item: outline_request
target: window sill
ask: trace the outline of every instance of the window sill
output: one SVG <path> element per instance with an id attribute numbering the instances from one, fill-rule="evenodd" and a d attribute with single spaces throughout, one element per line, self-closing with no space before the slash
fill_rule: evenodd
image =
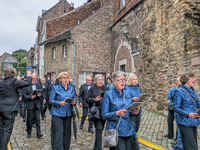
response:
<path id="1" fill-rule="evenodd" d="M 123 7 L 118 11 L 118 16 L 125 8 L 125 6 Z"/>

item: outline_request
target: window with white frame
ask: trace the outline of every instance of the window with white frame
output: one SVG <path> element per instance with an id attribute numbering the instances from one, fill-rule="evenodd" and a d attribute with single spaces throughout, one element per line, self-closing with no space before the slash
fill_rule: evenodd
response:
<path id="1" fill-rule="evenodd" d="M 67 57 L 67 46 L 65 45 L 63 45 L 63 57 Z"/>
<path id="2" fill-rule="evenodd" d="M 54 46 L 52 49 L 52 59 L 56 59 L 56 48 Z"/>
<path id="3" fill-rule="evenodd" d="M 92 73 L 90 72 L 79 72 L 79 89 L 81 85 L 86 83 L 86 79 L 88 76 L 92 76 Z"/>
<path id="4" fill-rule="evenodd" d="M 125 6 L 126 0 L 120 0 L 121 2 L 120 9 L 123 9 Z"/>

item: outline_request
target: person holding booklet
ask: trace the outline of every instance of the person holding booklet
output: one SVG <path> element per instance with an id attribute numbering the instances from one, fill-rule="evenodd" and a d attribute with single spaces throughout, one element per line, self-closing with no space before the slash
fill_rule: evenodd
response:
<path id="1" fill-rule="evenodd" d="M 130 111 L 126 110 L 133 102 L 132 98 L 130 95 L 128 90 L 125 90 L 126 77 L 126 73 L 125 73 L 121 71 L 118 71 L 113 73 L 113 83 L 115 87 L 112 89 L 108 91 L 106 91 L 103 99 L 102 106 L 102 118 L 107 121 L 106 126 L 106 130 L 112 129 L 116 129 L 118 125 L 118 143 L 116 147 L 110 147 L 110 150 L 138 150 L 139 146 L 135 130 L 132 125 L 131 118 L 133 115 L 137 115 L 139 113 L 140 109 L 140 108 Z"/>
<path id="2" fill-rule="evenodd" d="M 130 96 L 131 96 L 133 101 L 138 101 L 140 100 L 139 97 L 141 95 L 141 91 L 139 86 L 138 83 L 137 76 L 135 74 L 131 73 L 130 73 L 128 78 L 127 81 L 126 85 L 127 85 L 125 89 L 129 91 Z M 135 125 L 136 134 L 138 132 L 141 119 L 141 108 L 139 114 L 135 115 L 132 118 Z"/>
<path id="3" fill-rule="evenodd" d="M 99 95 L 103 92 L 101 91 L 107 91 L 110 89 L 103 85 L 103 75 L 99 74 L 95 76 L 94 81 L 95 79 L 95 83 L 96 84 L 92 85 L 87 94 L 86 101 L 89 105 L 89 109 L 91 108 L 94 103 L 95 103 L 98 108 L 99 106 L 99 115 L 100 113 L 101 115 L 102 103 L 103 95 Z M 100 119 L 94 121 L 95 131 L 95 141 L 94 150 L 102 150 L 102 133 L 104 128 L 105 122 L 100 115 Z"/>
<path id="4" fill-rule="evenodd" d="M 193 88 L 194 84 L 196 80 L 195 78 L 195 74 L 192 72 L 188 72 L 181 75 L 180 81 L 182 84 L 175 92 L 173 100 L 174 100 L 174 110 L 178 115 L 176 116 L 179 129 L 180 129 L 181 137 L 183 145 L 183 149 L 186 150 L 198 150 L 197 135 L 197 127 L 198 127 L 200 123 L 199 119 L 199 115 L 197 112 L 200 107 L 200 102 L 197 95 L 196 91 Z"/>
<path id="5" fill-rule="evenodd" d="M 71 103 L 69 98 L 71 98 L 75 99 L 76 97 L 75 91 L 74 87 L 70 86 L 69 83 L 69 74 L 66 72 L 61 72 L 59 75 L 59 79 L 61 82 L 61 84 L 54 86 L 50 94 L 50 96 L 49 103 L 52 105 L 50 113 L 52 115 L 51 132 L 51 140 L 52 150 L 69 150 L 70 146 L 71 136 L 71 126 L 72 110 L 72 106 L 75 105 L 76 105 L 76 101 L 71 101 Z"/>

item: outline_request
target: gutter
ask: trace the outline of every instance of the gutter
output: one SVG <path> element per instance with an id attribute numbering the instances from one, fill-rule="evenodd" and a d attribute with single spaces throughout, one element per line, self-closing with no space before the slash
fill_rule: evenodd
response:
<path id="1" fill-rule="evenodd" d="M 74 86 L 75 84 L 75 61 L 76 47 L 76 42 L 72 40 L 70 40 L 68 39 L 72 36 L 71 35 L 67 37 L 67 41 L 74 43 Z"/>

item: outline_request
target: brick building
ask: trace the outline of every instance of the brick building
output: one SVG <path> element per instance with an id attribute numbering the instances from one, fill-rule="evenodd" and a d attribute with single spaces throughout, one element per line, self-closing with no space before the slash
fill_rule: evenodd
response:
<path id="1" fill-rule="evenodd" d="M 59 2 L 51 8 L 48 10 L 42 10 L 42 13 L 38 18 L 36 26 L 36 30 L 38 34 L 36 41 L 36 45 L 35 49 L 36 49 L 34 57 L 35 62 L 34 64 L 36 68 L 36 72 L 40 78 L 44 76 L 44 46 L 39 46 L 38 43 L 40 43 L 46 40 L 46 32 L 47 28 L 46 21 L 50 19 L 52 19 L 63 15 L 74 9 L 73 4 L 69 4 L 66 0 L 59 0 Z"/>
<path id="2" fill-rule="evenodd" d="M 111 72 L 123 69 L 127 72 L 133 72 L 137 74 L 142 92 L 147 92 L 151 94 L 152 103 L 148 104 L 149 109 L 158 111 L 161 110 L 167 110 L 169 102 L 167 94 L 172 86 L 175 86 L 176 78 L 186 71 L 191 70 L 195 72 L 197 80 L 200 78 L 199 67 L 200 69 L 200 57 L 199 59 L 200 49 L 199 39 L 200 33 L 200 20 L 199 22 L 200 14 L 200 2 L 182 1 L 171 1 L 149 0 L 114 0 L 114 5 L 113 24 L 111 28 L 112 39 L 111 42 L 111 52 L 112 56 L 111 63 Z M 122 29 L 123 19 L 129 24 L 128 32 L 129 32 L 127 39 L 123 34 Z M 195 88 L 199 96 L 200 96 L 199 88 L 200 82 L 197 82 Z M 134 37 L 137 41 L 137 48 L 135 45 L 134 41 L 129 39 Z M 139 51 L 139 55 L 133 55 L 138 49 Z"/>
<path id="3" fill-rule="evenodd" d="M 26 55 L 27 55 L 27 67 L 30 66 L 34 66 L 34 54 L 35 48 L 33 47 L 31 47 L 29 51 L 28 51 Z"/>
<path id="4" fill-rule="evenodd" d="M 47 39 L 39 44 L 45 46 L 44 61 L 44 74 L 50 72 L 58 75 L 60 70 L 66 70 L 74 80 L 77 88 L 85 81 L 85 77 L 93 72 L 104 72 L 111 73 L 115 71 L 121 70 L 127 73 L 134 72 L 138 77 L 142 92 L 147 92 L 151 94 L 151 99 L 152 103 L 148 103 L 149 109 L 156 110 L 166 110 L 169 103 L 167 95 L 171 87 L 175 85 L 176 78 L 184 72 L 190 70 L 194 71 L 198 80 L 200 76 L 199 70 L 200 66 L 200 41 L 198 37 L 200 36 L 200 2 L 180 1 L 141 0 L 91 0 L 90 2 L 60 17 L 50 20 L 46 22 L 47 28 Z M 129 34 L 124 35 L 122 31 L 123 19 L 128 25 L 128 30 Z M 199 82 L 195 84 L 198 95 L 200 96 L 200 92 L 198 87 L 200 84 Z M 80 18 L 79 14 L 83 14 L 84 18 Z M 87 14 L 86 10 L 93 13 Z"/>
<path id="5" fill-rule="evenodd" d="M 47 22 L 47 35 L 48 39 L 39 45 L 45 45 L 44 61 L 45 59 L 44 72 L 45 74 L 50 73 L 55 74 L 57 77 L 61 70 L 67 71 L 73 79 L 77 86 L 84 82 L 87 75 L 92 75 L 92 72 L 102 72 L 110 69 L 110 64 L 109 59 L 110 53 L 109 46 L 110 48 L 109 39 L 110 35 L 107 34 L 109 27 L 112 23 L 112 9 L 104 11 L 104 7 L 101 7 L 101 0 L 94 0 L 81 6 L 62 16 L 51 20 Z M 104 53 L 98 44 L 94 44 L 98 41 L 102 41 L 101 44 L 105 44 Z M 108 59 L 104 62 L 107 63 L 104 67 L 96 66 L 95 63 L 100 63 L 101 66 L 104 58 Z M 74 44 L 68 40 L 71 40 L 77 42 L 75 48 L 75 54 L 74 51 Z M 89 45 L 93 43 L 93 48 Z M 82 75 L 79 78 L 79 73 Z M 76 59 L 74 60 L 74 53 Z M 103 19 L 106 22 L 102 22 Z M 56 28 L 57 25 L 60 28 Z M 98 29 L 96 27 L 99 25 Z"/>

